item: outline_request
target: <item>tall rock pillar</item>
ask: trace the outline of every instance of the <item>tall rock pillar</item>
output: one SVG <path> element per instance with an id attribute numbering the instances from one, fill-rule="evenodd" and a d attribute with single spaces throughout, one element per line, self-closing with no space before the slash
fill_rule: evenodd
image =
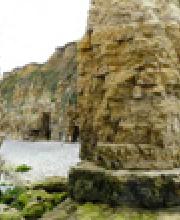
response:
<path id="1" fill-rule="evenodd" d="M 92 0 L 91 5 L 87 30 L 86 34 L 79 44 L 78 51 L 79 73 L 78 86 L 81 136 L 82 146 L 81 155 L 82 159 L 87 159 L 109 169 L 168 169 L 180 167 L 180 72 L 180 12 L 178 1 L 160 0 Z"/>
<path id="2" fill-rule="evenodd" d="M 108 203 L 114 205 L 131 204 L 153 208 L 180 205 L 180 75 L 180 14 L 179 1 L 167 0 L 92 0 L 87 31 L 84 37 L 79 43 L 78 52 L 79 71 L 78 82 L 78 101 L 80 117 L 81 153 L 82 162 L 71 170 L 69 177 L 70 194 L 75 200 Z"/>

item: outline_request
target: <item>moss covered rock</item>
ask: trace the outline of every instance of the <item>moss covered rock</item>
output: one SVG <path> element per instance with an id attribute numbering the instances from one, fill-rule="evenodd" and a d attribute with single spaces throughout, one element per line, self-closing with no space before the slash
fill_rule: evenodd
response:
<path id="1" fill-rule="evenodd" d="M 4 204 L 10 205 L 17 201 L 18 197 L 23 193 L 27 190 L 26 189 L 22 187 L 14 187 L 16 188 L 6 190 L 5 193 L 2 193 L 0 198 L 0 202 Z"/>
<path id="2" fill-rule="evenodd" d="M 2 214 L 2 218 L 0 215 L 0 219 L 11 219 L 11 212 L 10 213 L 12 207 L 15 208 L 20 211 L 23 217 L 30 220 L 37 219 L 42 216 L 42 214 L 50 210 L 51 210 L 60 203 L 67 197 L 67 193 L 66 192 L 58 193 L 54 193 L 50 194 L 44 190 L 30 190 L 19 188 L 15 188 L 15 189 L 7 191 L 1 198 L 1 203 L 4 203 L 8 205 L 6 210 Z M 16 219 L 14 220 L 19 219 L 19 215 L 21 220 L 22 217 L 17 212 L 13 212 L 13 214 L 15 213 L 14 218 L 11 220 Z"/>
<path id="3" fill-rule="evenodd" d="M 180 172 L 176 170 L 171 172 L 167 171 L 152 171 L 150 172 L 134 170 L 134 171 L 121 170 L 117 171 L 111 170 L 107 170 L 101 167 L 95 165 L 91 163 L 84 162 L 73 168 L 70 173 L 69 178 L 69 184 L 70 194 L 72 198 L 79 202 L 96 202 L 108 204 L 115 206 L 127 204 L 132 206 L 148 208 L 154 209 L 166 207 L 170 207 L 180 205 L 180 196 L 179 192 L 180 184 L 179 175 L 180 177 Z"/>
<path id="4" fill-rule="evenodd" d="M 47 206 L 42 203 L 35 202 L 33 203 L 28 204 L 24 209 L 23 208 L 22 215 L 26 218 L 24 219 L 34 220 L 40 218 L 44 212 L 48 210 Z M 49 209 L 50 211 L 50 208 Z"/>
<path id="5" fill-rule="evenodd" d="M 8 207 L 1 213 L 0 214 L 0 220 L 22 220 L 23 218 L 21 214 L 18 210 L 10 208 L 10 206 L 8 209 Z"/>
<path id="6" fill-rule="evenodd" d="M 42 220 L 73 220 L 71 219 L 80 220 L 170 220 L 168 219 L 174 220 L 178 220 L 179 218 L 179 210 L 177 207 L 175 210 L 169 209 L 158 211 L 160 210 L 153 211 L 142 209 L 132 208 L 121 206 L 115 207 L 113 208 L 109 206 L 104 204 L 100 204 L 86 203 L 82 204 L 76 203 L 76 202 L 69 199 L 67 199 L 67 200 L 57 206 L 56 208 L 49 212 L 44 215 L 41 219 Z"/>
<path id="7" fill-rule="evenodd" d="M 21 195 L 23 196 L 19 199 L 23 202 L 26 203 L 22 211 L 22 215 L 23 215 L 25 219 L 27 219 L 31 220 L 39 218 L 46 212 L 50 210 L 51 210 L 66 197 L 66 193 L 57 194 L 51 195 L 46 193 L 41 191 L 36 194 L 36 201 L 32 202 L 27 202 L 28 200 L 26 196 L 25 195 Z"/>
<path id="8" fill-rule="evenodd" d="M 53 207 L 55 206 L 67 197 L 67 193 L 60 193 L 50 194 L 43 190 L 29 190 L 23 193 L 19 196 L 14 204 L 16 207 L 22 209 L 29 205 L 27 204 L 34 203 L 40 203 L 47 204 L 47 206 L 52 208 Z"/>
<path id="9" fill-rule="evenodd" d="M 25 164 L 24 164 L 17 166 L 15 170 L 17 172 L 21 172 L 21 173 L 30 171 L 32 168 L 32 167 Z"/>
<path id="10" fill-rule="evenodd" d="M 53 207 L 54 207 L 61 202 L 67 197 L 67 193 L 58 193 L 50 194 L 43 190 L 28 190 L 20 195 L 17 199 L 15 203 L 13 205 L 18 208 L 22 210 L 22 216 L 26 219 L 27 219 L 31 220 L 36 219 L 42 216 L 42 214 L 48 211 L 53 209 Z"/>

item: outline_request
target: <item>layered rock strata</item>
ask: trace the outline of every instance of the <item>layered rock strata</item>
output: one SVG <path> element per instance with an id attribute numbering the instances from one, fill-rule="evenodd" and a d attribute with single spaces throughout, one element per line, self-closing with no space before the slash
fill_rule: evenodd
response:
<path id="1" fill-rule="evenodd" d="M 90 13 L 87 32 L 78 47 L 79 75 L 78 85 L 80 121 L 82 145 L 81 155 L 83 159 L 88 159 L 106 167 L 112 169 L 130 168 L 149 169 L 167 169 L 180 166 L 180 143 L 179 139 L 180 133 L 180 68 L 179 64 L 180 60 L 180 10 L 177 1 L 159 0 L 148 1 L 148 0 L 117 1 L 111 0 L 107 1 L 99 0 L 94 0 L 91 4 Z"/>
<path id="2" fill-rule="evenodd" d="M 113 205 L 129 204 L 151 208 L 165 207 L 180 204 L 179 184 L 180 172 L 180 99 L 180 21 L 180 10 L 178 1 L 160 0 L 107 0 L 92 0 L 87 31 L 78 46 L 78 67 L 79 71 L 78 84 L 78 104 L 80 115 L 80 130 L 82 143 L 81 158 L 92 162 L 83 162 L 71 170 L 69 178 L 70 193 L 73 198 L 81 202 L 88 201 L 106 203 Z"/>
<path id="3" fill-rule="evenodd" d="M 77 73 L 76 62 L 77 46 L 75 42 L 73 42 L 61 47 L 57 48 L 53 55 L 43 64 L 37 64 L 35 63 L 29 64 L 21 68 L 15 68 L 11 73 L 6 73 L 4 78 L 0 83 L 0 89 L 3 105 L 2 109 L 3 115 L 3 120 L 0 121 L 0 132 L 3 132 L 8 138 L 15 139 L 44 140 L 46 139 L 51 140 L 62 140 L 72 141 L 75 128 L 76 112 L 75 113 L 76 97 L 76 83 Z"/>

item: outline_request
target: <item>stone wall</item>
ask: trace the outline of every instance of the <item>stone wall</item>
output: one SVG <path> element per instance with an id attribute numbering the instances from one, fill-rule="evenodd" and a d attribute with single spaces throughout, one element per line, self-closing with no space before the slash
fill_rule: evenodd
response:
<path id="1" fill-rule="evenodd" d="M 83 39 L 79 42 L 78 49 L 78 69 L 79 73 L 78 82 L 78 97 L 80 120 L 81 139 L 82 145 L 81 155 L 82 159 L 87 159 L 93 161 L 110 169 L 132 168 L 145 169 L 166 169 L 180 166 L 180 142 L 179 138 L 180 134 L 180 65 L 180 9 L 177 1 L 161 0 L 156 0 L 150 1 L 146 0 L 133 0 L 129 1 L 125 0 L 111 0 L 107 1 L 101 0 L 92 0 L 87 31 Z"/>

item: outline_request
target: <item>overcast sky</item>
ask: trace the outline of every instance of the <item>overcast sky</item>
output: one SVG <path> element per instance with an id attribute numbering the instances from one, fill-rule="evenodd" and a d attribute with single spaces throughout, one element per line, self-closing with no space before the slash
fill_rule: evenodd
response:
<path id="1" fill-rule="evenodd" d="M 54 51 L 57 46 L 63 46 L 65 43 L 80 39 L 85 31 L 89 4 L 90 0 L 0 0 L 0 64 L 1 72 L 8 71 L 15 67 L 23 65 L 30 62 L 44 62 Z"/>

